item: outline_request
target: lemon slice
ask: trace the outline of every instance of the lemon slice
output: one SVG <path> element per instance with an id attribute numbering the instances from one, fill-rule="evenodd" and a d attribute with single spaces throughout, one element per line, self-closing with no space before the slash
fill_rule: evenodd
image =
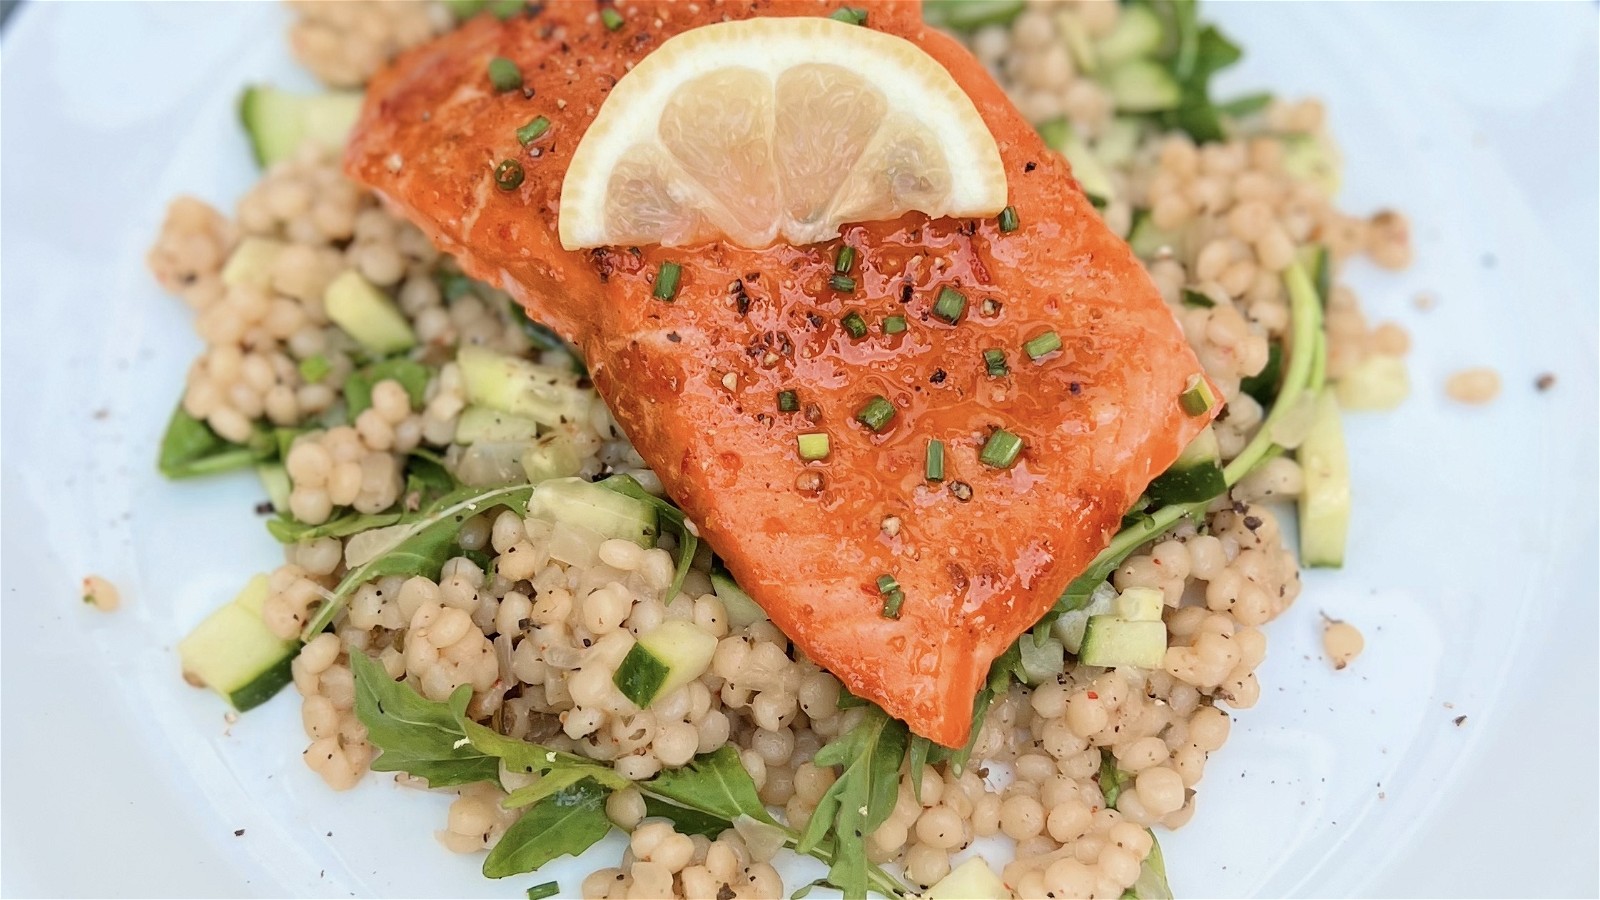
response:
<path id="1" fill-rule="evenodd" d="M 822 17 L 784 17 L 725 22 L 692 29 L 666 41 L 617 83 L 579 143 L 562 185 L 559 218 L 560 241 L 567 250 L 612 245 L 681 245 L 722 238 L 750 248 L 765 247 L 777 241 L 804 244 L 836 237 L 842 223 L 891 219 L 914 209 L 932 216 L 988 216 L 1006 205 L 1006 178 L 996 143 L 971 101 L 939 63 L 905 39 Z"/>

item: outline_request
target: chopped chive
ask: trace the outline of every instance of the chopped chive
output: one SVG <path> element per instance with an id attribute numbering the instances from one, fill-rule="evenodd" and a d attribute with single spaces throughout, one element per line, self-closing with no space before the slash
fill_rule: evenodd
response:
<path id="1" fill-rule="evenodd" d="M 837 291 L 844 292 L 853 292 L 857 285 L 855 279 L 846 275 L 836 274 L 830 277 L 829 283 L 831 288 Z"/>
<path id="2" fill-rule="evenodd" d="M 851 245 L 841 245 L 836 251 L 834 263 L 834 271 L 841 275 L 848 275 L 853 268 L 856 252 Z"/>
<path id="3" fill-rule="evenodd" d="M 880 593 L 886 595 L 900 588 L 895 577 L 891 574 L 886 573 L 879 576 L 876 581 Z"/>
<path id="4" fill-rule="evenodd" d="M 842 325 L 852 338 L 859 339 L 866 336 L 868 329 L 867 323 L 859 313 L 852 311 L 846 315 L 840 320 Z"/>
<path id="5" fill-rule="evenodd" d="M 331 371 L 331 365 L 325 356 L 318 354 L 300 361 L 298 368 L 303 379 L 309 383 L 318 383 Z"/>
<path id="6" fill-rule="evenodd" d="M 546 117 L 541 115 L 534 118 L 516 131 L 516 136 L 520 144 L 527 146 L 547 132 L 550 126 L 550 120 Z"/>
<path id="7" fill-rule="evenodd" d="M 487 67 L 488 78 L 494 89 L 498 92 L 505 92 L 520 89 L 523 85 L 523 76 L 517 65 L 507 58 L 497 56 L 490 60 Z"/>
<path id="8" fill-rule="evenodd" d="M 998 217 L 998 224 L 999 230 L 1003 233 L 1008 233 L 1016 231 L 1020 225 L 1018 214 L 1013 206 L 1006 206 L 1000 213 Z"/>
<path id="9" fill-rule="evenodd" d="M 1002 377 L 1010 373 L 1003 349 L 991 348 L 983 351 L 983 356 L 988 376 L 995 378 Z"/>
<path id="10" fill-rule="evenodd" d="M 809 461 L 825 459 L 830 453 L 830 438 L 827 433 L 817 432 L 800 434 L 797 438 L 797 444 L 798 452 L 801 458 Z"/>
<path id="11" fill-rule="evenodd" d="M 947 286 L 942 288 L 936 300 L 932 311 L 934 316 L 950 324 L 956 324 L 960 319 L 966 307 L 967 299 L 961 292 Z"/>
<path id="12" fill-rule="evenodd" d="M 1215 403 L 1215 397 L 1208 382 L 1199 374 L 1191 376 L 1184 391 L 1180 397 L 1180 402 L 1185 412 L 1192 416 L 1198 416 L 1208 411 Z"/>
<path id="13" fill-rule="evenodd" d="M 560 891 L 559 883 L 552 881 L 533 886 L 527 889 L 526 894 L 527 900 L 545 900 L 545 898 L 556 897 Z"/>
<path id="14" fill-rule="evenodd" d="M 524 170 L 520 163 L 515 160 L 505 159 L 494 169 L 494 179 L 498 188 L 503 191 L 511 191 L 519 187 L 524 182 Z"/>
<path id="15" fill-rule="evenodd" d="M 1185 287 L 1182 292 L 1182 302 L 1184 306 L 1198 308 L 1211 308 L 1215 307 L 1215 301 L 1210 297 L 1202 292 Z"/>
<path id="16" fill-rule="evenodd" d="M 925 462 L 925 476 L 927 481 L 942 481 L 944 477 L 944 468 L 945 445 L 943 441 L 938 439 L 932 439 L 927 443 Z"/>
<path id="17" fill-rule="evenodd" d="M 678 263 L 672 262 L 663 262 L 659 268 L 652 295 L 657 299 L 670 302 L 674 300 L 679 287 L 682 267 Z"/>
<path id="18" fill-rule="evenodd" d="M 1003 429 L 997 429 L 989 438 L 980 452 L 980 462 L 993 468 L 1008 469 L 1014 464 L 1023 447 L 1023 440 L 1016 435 Z"/>
<path id="19" fill-rule="evenodd" d="M 893 619 L 898 619 L 905 599 L 904 591 L 898 588 L 885 595 L 881 613 L 884 618 Z"/>
<path id="20" fill-rule="evenodd" d="M 797 392 L 790 390 L 783 390 L 778 393 L 777 398 L 777 403 L 778 409 L 782 412 L 793 412 L 798 411 L 799 407 Z"/>
<path id="21" fill-rule="evenodd" d="M 861 423 L 874 432 L 881 432 L 887 425 L 896 413 L 895 407 L 885 398 L 880 395 L 875 395 L 857 412 L 855 418 Z"/>
<path id="22" fill-rule="evenodd" d="M 1030 359 L 1037 360 L 1050 353 L 1062 349 L 1062 344 L 1058 334 L 1053 330 L 1049 330 L 1025 342 L 1023 349 Z"/>
<path id="23" fill-rule="evenodd" d="M 895 315 L 887 317 L 883 320 L 882 329 L 884 334 L 897 334 L 906 331 L 907 327 L 907 319 L 903 316 Z"/>
<path id="24" fill-rule="evenodd" d="M 828 18 L 848 24 L 859 25 L 865 25 L 868 17 L 867 9 L 847 7 L 843 7 L 830 14 Z"/>
<path id="25" fill-rule="evenodd" d="M 606 7 L 601 10 L 600 15 L 602 21 L 606 28 L 611 31 L 615 31 L 621 28 L 624 23 L 624 18 L 614 7 Z"/>

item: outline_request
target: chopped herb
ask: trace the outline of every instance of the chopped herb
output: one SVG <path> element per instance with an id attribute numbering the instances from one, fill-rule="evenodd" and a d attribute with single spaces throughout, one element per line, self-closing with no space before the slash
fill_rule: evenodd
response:
<path id="1" fill-rule="evenodd" d="M 487 68 L 488 78 L 496 92 L 506 92 L 518 89 L 523 86 L 523 77 L 521 71 L 515 63 L 504 57 L 496 56 L 489 61 Z"/>
<path id="2" fill-rule="evenodd" d="M 905 599 L 905 593 L 898 587 L 883 595 L 883 603 L 881 613 L 884 618 L 893 619 L 898 619 Z"/>
<path id="3" fill-rule="evenodd" d="M 822 432 L 800 434 L 797 439 L 798 452 L 802 459 L 810 461 L 825 459 L 830 453 L 830 439 L 829 434 Z"/>
<path id="4" fill-rule="evenodd" d="M 523 183 L 525 175 L 523 168 L 517 160 L 505 159 L 494 169 L 494 179 L 497 187 L 503 191 L 513 191 Z"/>
<path id="5" fill-rule="evenodd" d="M 988 376 L 995 378 L 1002 377 L 1010 373 L 1005 357 L 1004 351 L 998 348 L 990 348 L 982 352 Z"/>
<path id="6" fill-rule="evenodd" d="M 875 395 L 855 413 L 857 420 L 874 432 L 881 432 L 895 415 L 896 410 L 892 403 L 880 395 Z"/>
<path id="7" fill-rule="evenodd" d="M 682 267 L 676 262 L 663 262 L 659 268 L 652 295 L 657 299 L 670 302 L 674 300 L 679 287 Z"/>
<path id="8" fill-rule="evenodd" d="M 945 470 L 944 460 L 945 454 L 945 445 L 943 441 L 938 439 L 930 439 L 927 445 L 925 459 L 925 476 L 928 481 L 938 482 L 944 480 Z"/>
<path id="9" fill-rule="evenodd" d="M 880 593 L 886 595 L 900 588 L 896 579 L 892 574 L 886 573 L 878 577 L 876 582 Z"/>
<path id="10" fill-rule="evenodd" d="M 1008 469 L 1014 465 L 1023 447 L 1023 440 L 1016 435 L 1003 429 L 998 429 L 991 435 L 980 452 L 980 462 L 991 467 L 1002 469 Z"/>
<path id="11" fill-rule="evenodd" d="M 836 291 L 845 292 L 853 292 L 857 285 L 855 279 L 846 275 L 836 274 L 830 278 L 829 284 L 831 288 Z"/>
<path id="12" fill-rule="evenodd" d="M 1053 330 L 1049 330 L 1025 342 L 1023 349 L 1029 358 L 1036 361 L 1050 353 L 1062 349 L 1062 343 L 1057 333 Z"/>
<path id="13" fill-rule="evenodd" d="M 624 18 L 614 7 L 606 7 L 601 10 L 600 15 L 602 21 L 606 28 L 611 31 L 615 31 L 621 28 L 624 23 Z"/>
<path id="14" fill-rule="evenodd" d="M 836 250 L 834 264 L 834 272 L 840 275 L 848 275 L 853 267 L 856 255 L 855 249 L 849 245 L 842 245 Z"/>
<path id="15" fill-rule="evenodd" d="M 1196 308 L 1212 308 L 1216 305 L 1214 300 L 1202 292 L 1185 287 L 1182 292 L 1182 302 L 1184 306 Z"/>
<path id="16" fill-rule="evenodd" d="M 325 355 L 317 354 L 300 361 L 298 368 L 303 379 L 309 383 L 318 383 L 330 372 L 331 366 Z"/>
<path id="17" fill-rule="evenodd" d="M 546 117 L 541 115 L 534 118 L 516 131 L 516 137 L 523 146 L 527 146 L 547 132 L 550 126 L 550 120 Z"/>
<path id="18" fill-rule="evenodd" d="M 907 327 L 907 319 L 903 316 L 895 315 L 887 317 L 883 320 L 882 329 L 884 334 L 898 334 L 906 331 Z"/>
<path id="19" fill-rule="evenodd" d="M 1000 213 L 998 217 L 998 227 L 1002 233 L 1008 233 L 1016 231 L 1020 226 L 1018 215 L 1014 207 L 1007 205 Z"/>
<path id="20" fill-rule="evenodd" d="M 1215 403 L 1215 397 L 1208 382 L 1201 376 L 1197 374 L 1190 377 L 1185 389 L 1179 398 L 1185 412 L 1192 416 L 1199 416 L 1208 411 Z"/>
<path id="21" fill-rule="evenodd" d="M 545 900 L 545 898 L 556 897 L 560 892 L 560 888 L 558 882 L 551 881 L 528 888 L 526 893 L 527 900 Z"/>
<path id="22" fill-rule="evenodd" d="M 868 10 L 861 8 L 843 7 L 830 14 L 828 18 L 848 24 L 859 25 L 865 25 L 868 17 Z"/>
<path id="23" fill-rule="evenodd" d="M 777 398 L 778 409 L 783 412 L 793 412 L 798 411 L 799 407 L 797 391 L 789 390 L 779 391 Z"/>
<path id="24" fill-rule="evenodd" d="M 868 331 L 867 324 L 860 314 L 853 311 L 846 315 L 840 320 L 842 325 L 852 338 L 859 339 L 865 337 Z"/>
<path id="25" fill-rule="evenodd" d="M 953 288 L 947 286 L 942 288 L 936 300 L 932 311 L 934 316 L 950 324 L 956 324 L 960 319 L 966 307 L 967 299 L 963 294 Z"/>

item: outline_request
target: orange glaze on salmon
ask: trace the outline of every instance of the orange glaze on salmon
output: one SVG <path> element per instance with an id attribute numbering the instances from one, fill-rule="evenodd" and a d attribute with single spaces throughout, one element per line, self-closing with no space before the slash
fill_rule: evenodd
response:
<path id="1" fill-rule="evenodd" d="M 922 735 L 958 747 L 970 734 L 972 701 L 993 660 L 1040 617 L 1117 531 L 1123 513 L 1217 412 L 1188 416 L 1178 398 L 1201 366 L 1130 248 L 1103 226 L 1060 157 L 1048 150 L 977 61 L 957 43 L 922 24 L 918 3 L 873 3 L 868 25 L 916 42 L 953 74 L 997 137 L 1021 228 L 1005 235 L 992 220 L 930 220 L 921 214 L 847 227 L 843 240 L 857 249 L 857 291 L 842 295 L 827 286 L 837 243 L 750 250 L 726 244 L 563 251 L 557 242 L 557 200 L 569 156 L 615 80 L 666 38 L 700 24 L 755 15 L 825 15 L 838 5 L 813 2 L 619 3 L 626 25 L 609 32 L 591 2 L 562 2 L 504 24 L 487 15 L 401 58 L 373 82 L 346 157 L 349 174 L 375 189 L 477 277 L 502 286 L 585 353 L 596 387 L 638 450 L 743 586 L 808 656 Z M 993 428 L 1009 429 L 1027 442 L 1013 469 L 982 466 L 978 453 Z M 525 89 L 496 94 L 484 72 L 496 54 L 521 66 Z M 854 415 L 874 394 L 889 398 L 897 412 L 881 434 L 863 428 Z M 967 313 L 953 326 L 930 315 L 935 296 L 947 285 L 967 295 Z M 682 282 L 673 303 L 652 298 L 654 275 L 664 260 L 683 264 Z M 831 456 L 808 464 L 797 456 L 796 436 L 818 430 L 831 435 Z M 892 573 L 906 594 L 899 619 L 884 618 L 876 578 Z M 492 170 L 507 157 L 522 161 L 527 180 L 511 193 L 496 189 Z M 1064 347 L 1038 361 L 1028 360 L 1021 345 L 1047 329 L 1058 331 Z M 924 449 L 935 438 L 946 442 L 944 483 L 924 480 Z M 524 150 L 514 132 L 537 114 L 551 119 L 548 134 Z M 988 348 L 1004 349 L 1011 374 L 989 378 L 982 354 Z M 839 322 L 851 310 L 869 322 L 869 335 L 853 340 Z M 796 390 L 802 410 L 780 413 L 776 394 Z M 906 315 L 908 331 L 885 336 L 883 318 Z"/>

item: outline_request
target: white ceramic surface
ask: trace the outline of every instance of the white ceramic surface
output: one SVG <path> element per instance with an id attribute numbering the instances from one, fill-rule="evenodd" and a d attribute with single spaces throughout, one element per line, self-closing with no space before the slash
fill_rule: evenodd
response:
<path id="1" fill-rule="evenodd" d="M 1417 266 L 1398 276 L 1360 268 L 1350 276 L 1374 318 L 1399 320 L 1414 334 L 1413 396 L 1396 414 L 1349 416 L 1356 503 L 1348 569 L 1309 574 L 1303 600 L 1273 626 L 1260 706 L 1238 716 L 1232 741 L 1210 762 L 1194 824 L 1163 841 L 1178 896 L 1595 896 L 1596 876 L 1596 244 L 1596 13 L 1594 5 L 1218 5 L 1207 8 L 1248 50 L 1226 87 L 1323 95 L 1346 150 L 1348 209 L 1404 208 L 1415 223 Z M 282 9 L 251 4 L 33 4 L 23 7 L 0 41 L 0 242 L 3 564 L 3 827 L 0 886 L 7 895 L 515 895 L 547 874 L 492 883 L 432 841 L 446 802 L 373 778 L 351 795 L 331 795 L 296 758 L 303 745 L 295 701 L 287 696 L 227 727 L 219 701 L 180 682 L 172 647 L 189 626 L 277 555 L 252 512 L 259 491 L 248 476 L 167 485 L 153 471 L 155 444 L 197 343 L 181 303 L 161 295 L 142 260 L 170 196 L 189 191 L 228 208 L 253 175 L 231 108 L 240 85 L 257 78 L 309 87 L 287 56 Z M 1463 408 L 1443 398 L 1444 377 L 1467 365 L 1494 365 L 1505 378 L 1504 396 L 1486 409 Z M 1337 676 L 1319 656 L 1319 611 L 1356 622 L 1367 634 L 1367 653 Z M 121 585 L 126 608 L 107 617 L 77 602 L 78 579 L 93 571 Z M 581 863 L 555 870 L 573 892 Z M 1411 303 L 1424 290 L 1440 300 L 1430 313 Z M 1546 370 L 1559 378 L 1548 394 L 1532 387 Z"/>

